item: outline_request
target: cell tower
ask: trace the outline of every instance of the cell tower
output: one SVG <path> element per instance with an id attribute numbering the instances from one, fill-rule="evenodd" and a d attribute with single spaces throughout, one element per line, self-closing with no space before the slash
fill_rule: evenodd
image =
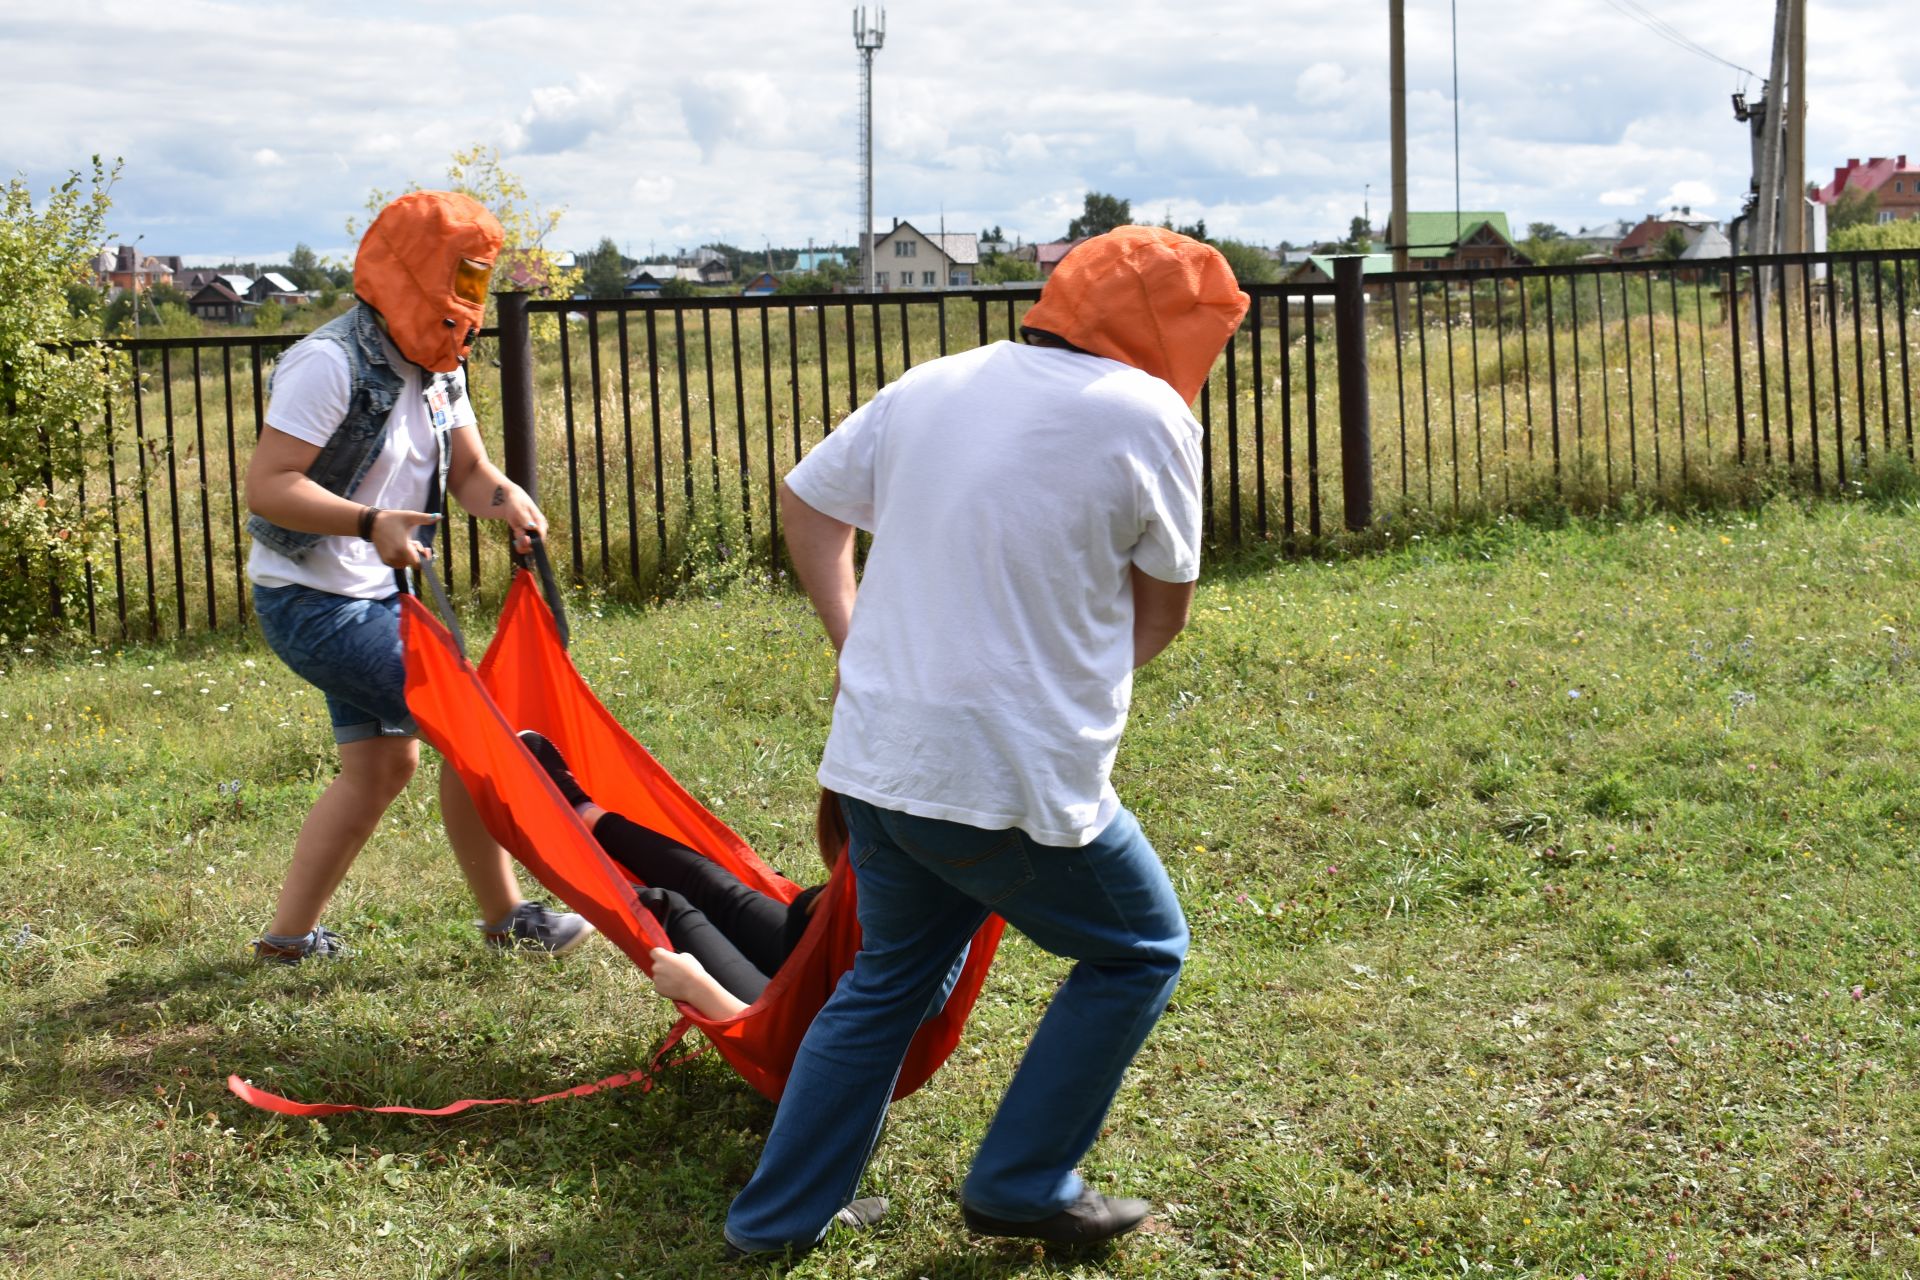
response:
<path id="1" fill-rule="evenodd" d="M 862 61 L 860 113 L 860 147 L 862 159 L 862 206 L 864 213 L 859 248 L 864 262 L 864 289 L 871 294 L 875 286 L 875 268 L 873 248 L 873 226 L 872 70 L 874 54 L 883 46 L 885 33 L 885 8 L 877 8 L 874 23 L 869 26 L 865 6 L 853 10 L 853 36 Z"/>

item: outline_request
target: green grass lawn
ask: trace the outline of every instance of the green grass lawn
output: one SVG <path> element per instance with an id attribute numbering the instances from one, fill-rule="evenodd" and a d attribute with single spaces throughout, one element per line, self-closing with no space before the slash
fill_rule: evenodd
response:
<path id="1" fill-rule="evenodd" d="M 1920 1274 L 1920 898 L 1912 849 L 1920 720 L 1914 515 L 1881 507 L 1778 505 L 1757 516 L 1545 530 L 1510 523 L 1329 565 L 1244 557 L 1208 573 L 1188 633 L 1141 677 L 1116 783 L 1166 857 L 1194 925 L 1193 957 L 1173 1006 L 1141 1056 L 1086 1167 L 1096 1185 L 1153 1196 L 1158 1216 L 1107 1254 L 1081 1259 L 967 1238 L 954 1205 L 967 1159 L 1063 965 L 1017 939 L 1005 946 L 960 1049 L 931 1085 L 896 1108 L 868 1181 L 896 1207 L 874 1236 L 837 1237 L 800 1276 L 1203 1276 L 1898 1277 Z M 720 1219 L 753 1165 L 771 1110 L 711 1055 L 667 1073 L 658 1086 L 438 1122 L 349 1116 L 318 1124 L 253 1113 L 223 1091 L 229 1070 L 300 1098 L 433 1104 L 465 1096 L 523 1096 L 641 1065 L 674 1016 L 610 945 L 546 966 L 484 952 L 422 778 L 394 809 L 327 917 L 358 949 L 348 964 L 259 971 L 242 948 L 265 921 L 295 827 L 332 765 L 322 702 L 247 636 L 165 647 L 0 656 L 0 1274 L 61 1277 L 656 1276 L 744 1273 L 720 1262 Z M 791 876 L 807 876 L 812 766 L 827 729 L 828 652 L 798 597 L 736 586 L 641 614 L 576 608 L 577 661 L 611 708 L 717 812 Z"/>

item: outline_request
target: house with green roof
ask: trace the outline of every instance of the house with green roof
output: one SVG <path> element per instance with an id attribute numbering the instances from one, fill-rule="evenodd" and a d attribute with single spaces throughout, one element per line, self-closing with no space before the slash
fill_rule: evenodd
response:
<path id="1" fill-rule="evenodd" d="M 1409 211 L 1407 215 L 1407 243 L 1411 268 L 1415 270 L 1494 269 L 1530 265 L 1530 259 L 1515 247 L 1505 213 L 1496 211 L 1428 212 Z"/>
<path id="2" fill-rule="evenodd" d="M 1286 273 L 1284 279 L 1290 283 L 1329 284 L 1333 283 L 1336 258 L 1351 256 L 1362 256 L 1362 278 L 1394 270 L 1393 255 L 1389 253 L 1367 253 L 1363 255 L 1339 254 L 1309 254 L 1306 259 Z"/>

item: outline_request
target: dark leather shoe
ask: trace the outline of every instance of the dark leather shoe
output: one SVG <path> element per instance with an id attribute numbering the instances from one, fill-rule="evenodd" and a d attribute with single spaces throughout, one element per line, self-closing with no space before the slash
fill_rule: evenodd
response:
<path id="1" fill-rule="evenodd" d="M 1133 1230 L 1147 1217 L 1151 1207 L 1148 1201 L 1136 1198 L 1107 1196 L 1087 1189 L 1075 1203 L 1047 1217 L 1031 1221 L 1005 1220 L 985 1214 L 962 1204 L 963 1219 L 969 1230 L 979 1235 L 1031 1239 L 1057 1244 L 1086 1245 L 1107 1241 Z"/>

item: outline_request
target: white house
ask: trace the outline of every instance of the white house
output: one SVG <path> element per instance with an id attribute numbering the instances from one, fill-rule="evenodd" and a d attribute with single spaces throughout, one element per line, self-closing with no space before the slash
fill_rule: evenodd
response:
<path id="1" fill-rule="evenodd" d="M 914 291 L 973 286 L 979 260 L 978 233 L 925 233 L 904 221 L 896 221 L 892 230 L 877 237 L 862 237 L 863 260 L 870 239 L 874 256 L 874 286 L 877 291 Z"/>

